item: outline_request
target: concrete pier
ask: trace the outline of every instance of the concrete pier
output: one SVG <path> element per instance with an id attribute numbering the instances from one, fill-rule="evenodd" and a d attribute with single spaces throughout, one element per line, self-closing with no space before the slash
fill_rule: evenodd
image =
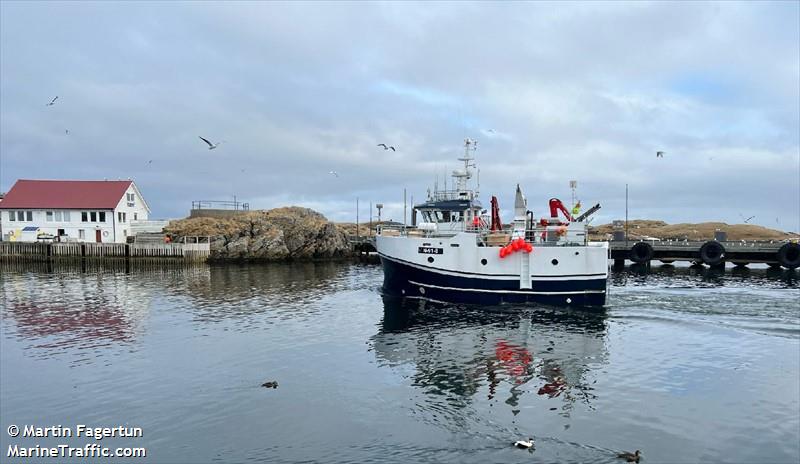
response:
<path id="1" fill-rule="evenodd" d="M 727 263 L 732 263 L 738 266 L 744 266 L 757 263 L 792 269 L 800 267 L 800 245 L 792 242 L 762 241 L 671 241 L 667 240 L 655 241 L 623 241 L 610 241 L 610 257 L 616 266 L 624 265 L 625 261 L 641 264 L 648 264 L 654 260 L 667 264 L 677 261 L 684 261 L 712 266 L 723 266 Z"/>

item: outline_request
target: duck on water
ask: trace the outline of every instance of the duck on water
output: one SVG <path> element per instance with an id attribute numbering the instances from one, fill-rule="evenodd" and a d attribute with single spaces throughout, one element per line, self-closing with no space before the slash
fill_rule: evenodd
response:
<path id="1" fill-rule="evenodd" d="M 603 306 L 606 301 L 608 270 L 608 242 L 588 242 L 586 218 L 600 208 L 598 204 L 579 217 L 573 217 L 560 201 L 553 197 L 549 202 L 549 216 L 536 220 L 519 185 L 516 189 L 513 221 L 505 226 L 500 222 L 498 201 L 492 196 L 490 216 L 478 199 L 479 185 L 473 189 L 469 184 L 475 165 L 476 142 L 466 138 L 464 154 L 458 159 L 464 163 L 463 168 L 453 171 L 454 189 L 429 191 L 425 203 L 412 205 L 412 225 L 380 226 L 376 238 L 376 248 L 384 270 L 383 290 L 385 294 L 447 302 L 489 304 L 533 302 L 564 306 Z M 417 212 L 422 216 L 417 224 Z"/>

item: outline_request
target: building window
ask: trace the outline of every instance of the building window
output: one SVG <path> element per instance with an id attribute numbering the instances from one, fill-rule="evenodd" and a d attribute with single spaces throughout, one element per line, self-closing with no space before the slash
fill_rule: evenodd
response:
<path id="1" fill-rule="evenodd" d="M 8 214 L 9 221 L 15 221 L 15 212 L 13 211 L 9 211 Z"/>
<path id="2" fill-rule="evenodd" d="M 61 222 L 62 220 L 62 212 L 60 211 L 55 211 L 54 214 L 54 218 L 56 222 Z"/>
<path id="3" fill-rule="evenodd" d="M 78 235 L 79 239 L 85 239 L 85 230 L 83 229 L 79 229 L 78 231 Z"/>
<path id="4" fill-rule="evenodd" d="M 126 213 L 124 212 L 118 212 L 118 221 L 121 223 L 125 223 L 126 221 Z"/>
<path id="5" fill-rule="evenodd" d="M 134 202 L 135 197 L 133 193 L 127 193 L 127 201 L 130 202 Z"/>
<path id="6" fill-rule="evenodd" d="M 133 215 L 133 220 L 136 221 L 138 220 L 138 213 L 134 212 Z"/>
<path id="7" fill-rule="evenodd" d="M 84 211 L 81 214 L 81 221 L 84 222 L 88 222 L 88 212 Z"/>
<path id="8" fill-rule="evenodd" d="M 64 211 L 63 214 L 63 221 L 68 222 L 70 221 L 70 212 L 68 211 Z"/>
<path id="9" fill-rule="evenodd" d="M 49 222 L 53 222 L 54 218 L 54 214 L 53 211 L 47 211 L 46 214 L 46 221 Z"/>
<path id="10" fill-rule="evenodd" d="M 99 222 L 106 222 L 106 213 L 104 212 L 99 212 L 98 214 L 99 218 Z"/>
<path id="11" fill-rule="evenodd" d="M 90 216 L 91 222 L 97 222 L 97 214 L 95 211 L 91 211 L 93 212 L 90 212 Z"/>

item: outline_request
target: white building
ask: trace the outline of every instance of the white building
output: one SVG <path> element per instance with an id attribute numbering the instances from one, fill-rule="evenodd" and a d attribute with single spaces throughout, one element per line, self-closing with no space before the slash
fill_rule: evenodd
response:
<path id="1" fill-rule="evenodd" d="M 3 240 L 18 241 L 36 241 L 39 235 L 48 234 L 65 240 L 87 242 L 124 243 L 132 230 L 132 222 L 147 220 L 150 210 L 133 181 L 73 181 L 51 180 L 18 180 L 5 196 L 0 204 L 0 230 Z"/>

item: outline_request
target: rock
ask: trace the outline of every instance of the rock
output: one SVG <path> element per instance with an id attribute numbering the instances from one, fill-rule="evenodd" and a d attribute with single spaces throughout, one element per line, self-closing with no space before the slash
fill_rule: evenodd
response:
<path id="1" fill-rule="evenodd" d="M 186 236 L 210 236 L 211 260 L 268 261 L 332 259 L 350 257 L 352 253 L 346 233 L 329 221 L 321 214 L 308 208 L 294 207 L 285 207 L 266 211 L 254 211 L 229 219 L 205 218 L 193 218 L 173 221 L 165 228 L 165 232 L 173 236 L 175 242 Z"/>

